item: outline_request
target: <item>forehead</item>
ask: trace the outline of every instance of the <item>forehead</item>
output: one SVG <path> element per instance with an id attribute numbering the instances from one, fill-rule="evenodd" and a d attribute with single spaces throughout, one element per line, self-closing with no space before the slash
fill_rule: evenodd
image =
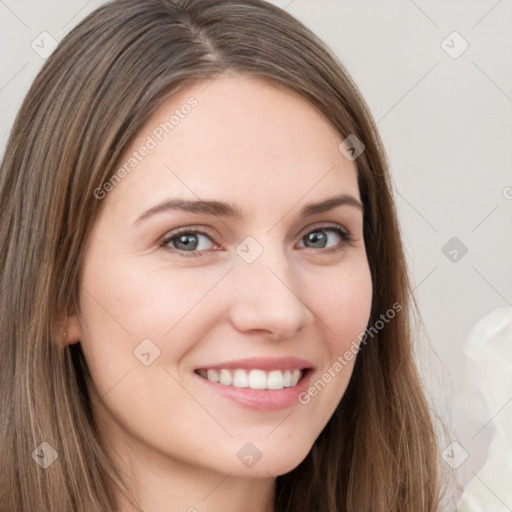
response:
<path id="1" fill-rule="evenodd" d="M 219 77 L 194 83 L 168 98 L 150 118 L 123 155 L 116 169 L 124 168 L 128 171 L 107 198 L 112 207 L 123 210 L 124 214 L 133 217 L 143 206 L 173 197 L 192 199 L 203 198 L 224 200 L 240 204 L 245 209 L 274 211 L 280 205 L 312 201 L 339 193 L 349 193 L 359 198 L 356 164 L 346 159 L 337 147 L 343 138 L 327 119 L 305 99 L 293 91 L 258 78 L 237 75 Z"/>

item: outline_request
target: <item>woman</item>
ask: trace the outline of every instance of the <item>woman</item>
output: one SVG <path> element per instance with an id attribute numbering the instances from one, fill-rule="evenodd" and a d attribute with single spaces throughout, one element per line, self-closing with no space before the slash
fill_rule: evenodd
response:
<path id="1" fill-rule="evenodd" d="M 96 10 L 65 37 L 40 71 L 21 108 L 10 136 L 1 171 L 2 244 L 1 259 L 2 435 L 1 510 L 32 511 L 235 510 L 262 511 L 436 511 L 440 494 L 434 426 L 413 360 L 409 318 L 411 294 L 383 148 L 366 105 L 342 65 L 310 31 L 287 13 L 260 0 L 222 1 L 116 0 Z"/>

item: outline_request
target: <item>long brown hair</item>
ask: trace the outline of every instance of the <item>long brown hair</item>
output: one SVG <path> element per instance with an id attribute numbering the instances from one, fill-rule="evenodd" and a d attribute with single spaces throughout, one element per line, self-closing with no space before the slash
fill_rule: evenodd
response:
<path id="1" fill-rule="evenodd" d="M 340 61 L 310 30 L 284 11 L 261 0 L 115 0 L 95 10 L 63 39 L 34 80 L 15 121 L 2 163 L 0 178 L 0 273 L 0 365 L 0 435 L 3 459 L 0 471 L 0 511 L 114 512 L 116 485 L 128 496 L 121 472 L 110 461 L 99 442 L 91 412 L 91 400 L 86 386 L 87 366 L 78 343 L 64 348 L 56 343 L 61 316 L 79 309 L 80 270 L 86 242 L 102 202 L 94 192 L 113 176 L 121 154 L 147 120 L 167 97 L 193 80 L 214 78 L 226 70 L 268 79 L 301 94 L 326 116 L 339 132 L 341 140 L 354 134 L 366 147 L 357 160 L 360 193 L 364 208 L 364 238 L 374 287 L 370 327 L 395 303 L 402 311 L 378 330 L 358 354 L 350 383 L 338 407 L 302 464 L 276 480 L 275 512 L 349 511 L 368 512 L 435 512 L 440 494 L 438 455 L 433 417 L 415 366 L 409 316 L 414 307 L 384 150 L 367 106 Z M 43 441 L 56 451 L 57 459 L 44 471 L 34 462 Z"/>

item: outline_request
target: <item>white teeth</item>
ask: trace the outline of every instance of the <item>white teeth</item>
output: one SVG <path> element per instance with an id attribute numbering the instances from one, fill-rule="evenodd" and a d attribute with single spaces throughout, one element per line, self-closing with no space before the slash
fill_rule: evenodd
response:
<path id="1" fill-rule="evenodd" d="M 213 369 L 209 369 L 208 371 L 207 369 L 207 378 L 209 381 L 214 382 L 214 383 L 219 382 L 219 374 L 217 370 Z"/>
<path id="2" fill-rule="evenodd" d="M 249 386 L 249 380 L 247 375 L 245 371 L 241 369 L 237 369 L 234 373 L 233 380 L 233 386 L 241 388 L 245 388 Z"/>
<path id="3" fill-rule="evenodd" d="M 223 369 L 220 370 L 219 383 L 226 386 L 227 386 L 231 385 L 233 381 L 231 373 L 227 370 Z"/>
<path id="4" fill-rule="evenodd" d="M 276 371 L 272 371 L 268 374 L 267 381 L 267 387 L 270 389 L 283 389 L 283 373 L 278 370 L 274 370 Z"/>
<path id="5" fill-rule="evenodd" d="M 300 369 L 286 370 L 273 370 L 269 372 L 259 369 L 246 370 L 244 369 L 237 369 L 233 370 L 223 369 L 218 370 L 214 369 L 201 369 L 197 371 L 200 376 L 212 382 L 227 386 L 232 386 L 240 388 L 249 388 L 257 390 L 269 389 L 270 390 L 279 390 L 296 385 L 302 376 L 302 372 Z"/>
<path id="6" fill-rule="evenodd" d="M 264 371 L 255 369 L 250 371 L 249 376 L 249 387 L 252 389 L 266 389 L 266 375 Z"/>
<path id="7" fill-rule="evenodd" d="M 295 386 L 298 382 L 300 378 L 301 374 L 300 370 L 296 369 L 294 369 L 291 375 L 291 386 Z"/>

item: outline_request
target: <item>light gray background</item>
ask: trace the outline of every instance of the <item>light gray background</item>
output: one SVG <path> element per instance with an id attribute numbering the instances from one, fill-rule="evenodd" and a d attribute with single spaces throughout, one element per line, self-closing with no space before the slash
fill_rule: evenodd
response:
<path id="1" fill-rule="evenodd" d="M 491 433 L 489 425 L 476 423 L 459 410 L 456 399 L 463 368 L 462 346 L 473 325 L 488 312 L 503 306 L 512 307 L 512 175 L 511 171 L 512 99 L 512 3 L 508 0 L 455 1 L 397 0 L 374 1 L 364 0 L 272 0 L 313 29 L 338 55 L 358 84 L 372 111 L 388 152 L 405 243 L 426 332 L 419 335 L 419 347 L 431 347 L 430 354 L 437 353 L 439 361 L 420 349 L 422 369 L 436 406 L 453 428 L 452 439 L 456 440 L 469 452 L 469 458 L 457 471 L 458 477 L 467 482 L 484 462 Z M 28 88 L 44 61 L 30 46 L 45 31 L 58 41 L 85 16 L 104 2 L 96 0 L 37 1 L 0 0 L 1 56 L 0 95 L 0 144 L 2 153 L 15 115 Z M 453 237 L 457 237 L 469 250 L 455 262 L 443 254 L 442 248 Z M 464 42 L 451 34 L 456 30 L 469 46 L 459 57 L 453 58 L 445 50 L 458 54 Z"/>

